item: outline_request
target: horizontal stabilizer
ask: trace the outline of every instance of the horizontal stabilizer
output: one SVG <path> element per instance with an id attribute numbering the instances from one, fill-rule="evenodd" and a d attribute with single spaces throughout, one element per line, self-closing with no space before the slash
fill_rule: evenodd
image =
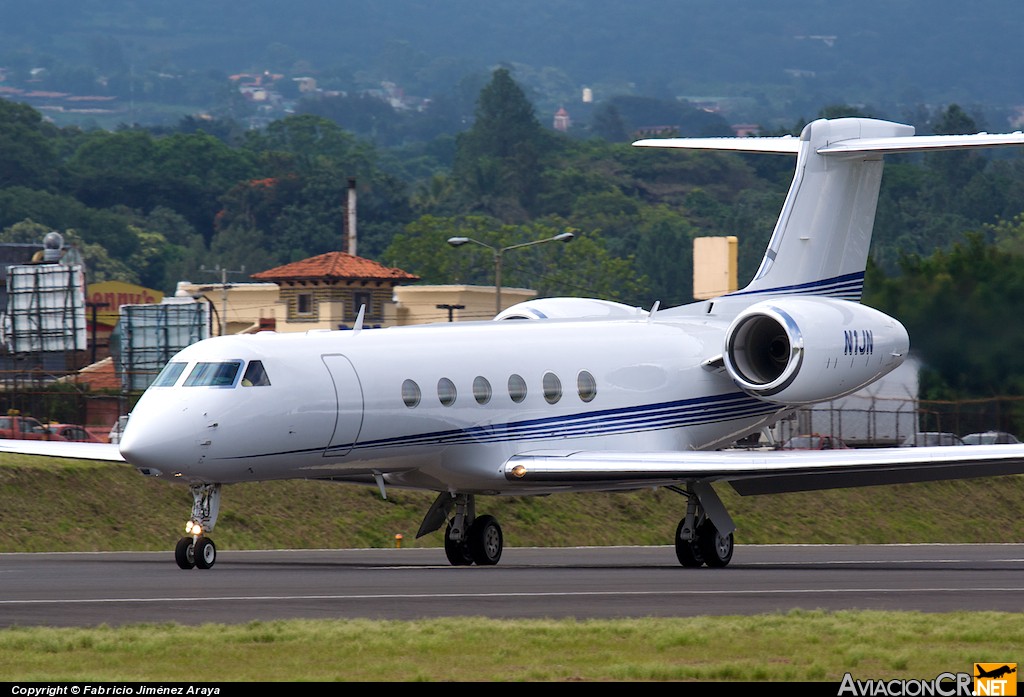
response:
<path id="1" fill-rule="evenodd" d="M 852 138 L 830 142 L 813 150 L 818 155 L 838 155 L 864 153 L 904 153 L 984 147 L 997 147 L 1017 145 L 1024 145 L 1024 133 L 1018 132 L 1003 134 L 980 133 L 971 135 L 934 135 L 920 136 L 914 135 L 874 138 Z M 741 137 L 644 139 L 634 142 L 633 146 L 689 149 L 699 149 L 761 153 L 798 154 L 803 139 L 788 135 L 780 137 Z"/>
<path id="2" fill-rule="evenodd" d="M 733 138 L 727 137 L 705 138 L 683 138 L 645 139 L 634 142 L 633 146 L 696 149 L 725 150 L 748 152 L 795 154 L 799 152 L 801 140 L 796 137 L 788 135 L 781 137 L 755 137 Z"/>

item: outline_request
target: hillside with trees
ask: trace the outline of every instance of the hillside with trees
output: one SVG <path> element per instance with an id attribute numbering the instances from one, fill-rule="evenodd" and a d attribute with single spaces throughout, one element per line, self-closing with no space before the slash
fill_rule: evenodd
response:
<path id="1" fill-rule="evenodd" d="M 257 271 L 341 247 L 348 178 L 358 181 L 359 254 L 414 272 L 428 283 L 493 283 L 493 266 L 484 249 L 450 249 L 445 239 L 459 234 L 503 246 L 572 230 L 576 237 L 571 245 L 550 245 L 509 256 L 504 283 L 535 288 L 543 295 L 599 296 L 643 307 L 677 305 L 691 300 L 693 237 L 735 234 L 740 240 L 740 282 L 750 278 L 760 259 L 792 177 L 792 160 L 764 156 L 637 149 L 624 142 L 557 132 L 541 124 L 531 101 L 510 70 L 499 67 L 479 91 L 470 125 L 454 137 L 440 136 L 423 144 L 382 147 L 323 116 L 294 113 L 257 130 L 241 130 L 229 121 L 208 121 L 209 131 L 187 118 L 176 128 L 93 130 L 55 126 L 30 107 L 0 99 L 0 238 L 11 242 L 38 239 L 45 230 L 58 229 L 83 252 L 91 282 L 115 277 L 170 292 L 178 280 L 196 280 L 203 266 Z M 1024 368 L 1016 365 L 1016 335 L 1001 321 L 1020 303 L 1024 158 L 1016 152 L 970 153 L 893 158 L 883 178 L 866 300 L 905 320 L 931 373 L 926 388 L 935 395 L 989 395 L 1001 389 L 1019 390 Z M 934 132 L 970 132 L 978 129 L 970 114 L 956 105 L 937 110 L 929 118 Z M 824 115 L 865 114 L 863 110 L 838 105 L 822 110 Z"/>

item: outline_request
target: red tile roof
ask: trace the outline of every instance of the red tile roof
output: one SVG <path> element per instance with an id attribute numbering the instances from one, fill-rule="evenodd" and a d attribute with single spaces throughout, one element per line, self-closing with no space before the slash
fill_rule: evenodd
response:
<path id="1" fill-rule="evenodd" d="M 397 268 L 386 267 L 374 261 L 342 252 L 329 252 L 324 254 L 295 262 L 254 274 L 252 278 L 265 281 L 319 279 L 366 280 L 418 281 L 419 277 Z"/>
<path id="2" fill-rule="evenodd" d="M 68 382 L 88 385 L 91 390 L 119 390 L 122 386 L 121 380 L 116 371 L 112 357 L 108 357 L 93 364 L 84 367 L 77 373 L 66 376 L 57 381 L 62 382 Z"/>

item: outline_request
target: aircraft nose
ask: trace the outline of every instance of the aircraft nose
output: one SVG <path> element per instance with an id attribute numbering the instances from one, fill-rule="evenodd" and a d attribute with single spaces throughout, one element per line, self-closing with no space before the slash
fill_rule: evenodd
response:
<path id="1" fill-rule="evenodd" d="M 166 407 L 168 405 L 144 404 L 140 401 L 130 416 L 119 446 L 120 452 L 127 462 L 138 469 L 154 470 L 167 475 L 183 470 L 195 462 L 196 454 L 194 430 L 189 427 L 193 420 L 188 409 Z"/>

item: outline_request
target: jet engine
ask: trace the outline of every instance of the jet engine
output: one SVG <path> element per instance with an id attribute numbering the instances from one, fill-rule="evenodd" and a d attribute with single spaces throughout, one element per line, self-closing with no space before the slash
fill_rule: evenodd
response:
<path id="1" fill-rule="evenodd" d="M 748 394 L 767 401 L 786 404 L 806 404 L 834 399 L 851 393 L 881 377 L 901 364 L 909 348 L 909 337 L 902 324 L 881 312 L 850 301 L 812 297 L 787 297 L 758 302 L 742 311 L 726 331 L 723 357 L 726 370 L 735 383 Z"/>

